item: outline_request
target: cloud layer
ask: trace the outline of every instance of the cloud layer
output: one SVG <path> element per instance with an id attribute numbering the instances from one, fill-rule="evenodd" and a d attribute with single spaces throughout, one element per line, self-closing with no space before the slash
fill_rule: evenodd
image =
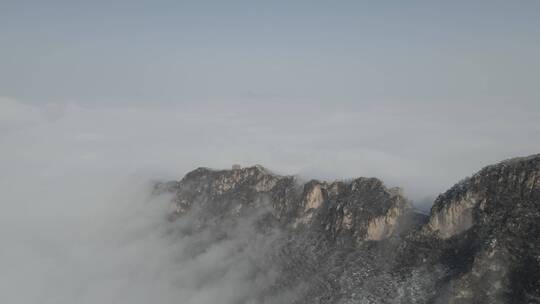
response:
<path id="1" fill-rule="evenodd" d="M 267 240 L 250 243 L 252 236 L 239 230 L 232 242 L 216 245 L 209 235 L 184 236 L 172 234 L 188 222 L 168 223 L 165 219 L 169 206 L 165 197 L 149 199 L 149 180 L 177 178 L 197 166 L 228 167 L 235 162 L 245 165 L 259 163 L 280 173 L 322 178 L 378 176 L 391 186 L 403 186 L 407 194 L 419 203 L 424 197 L 433 196 L 484 165 L 509 157 L 539 152 L 540 112 L 525 106 L 510 106 L 502 103 L 463 105 L 440 105 L 369 104 L 336 107 L 304 103 L 238 103 L 179 106 L 109 106 L 87 107 L 75 104 L 28 105 L 9 99 L 0 99 L 0 223 L 0 233 L 3 243 L 0 253 L 0 286 L 3 298 L 12 303 L 146 303 L 159 299 L 159 303 L 218 303 L 233 303 L 239 299 L 246 300 L 274 279 L 271 271 L 257 272 L 248 261 L 265 255 L 256 248 L 265 248 Z M 206 249 L 203 253 L 191 254 L 194 241 Z M 239 256 L 233 248 L 245 248 Z M 221 276 L 215 277 L 216 269 L 220 269 Z"/>

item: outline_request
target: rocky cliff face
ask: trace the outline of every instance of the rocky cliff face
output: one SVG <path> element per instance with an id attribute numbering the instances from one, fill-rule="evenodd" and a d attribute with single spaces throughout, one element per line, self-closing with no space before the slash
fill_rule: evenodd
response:
<path id="1" fill-rule="evenodd" d="M 252 227 L 263 234 L 270 230 L 280 231 L 280 239 L 268 255 L 279 268 L 279 278 L 269 289 L 269 293 L 287 289 L 295 296 L 287 301 L 294 303 L 540 303 L 540 154 L 528 157 L 513 159 L 490 166 L 462 181 L 437 198 L 428 217 L 415 212 L 400 189 L 389 189 L 377 178 L 358 178 L 351 181 L 326 182 L 314 180 L 304 183 L 296 177 L 276 175 L 260 166 L 225 170 L 197 169 L 189 173 L 181 181 L 156 184 L 155 192 L 174 192 L 171 219 L 194 214 L 200 227 L 217 222 L 232 221 L 236 218 L 257 215 Z"/>
<path id="2" fill-rule="evenodd" d="M 290 230 L 319 230 L 332 240 L 345 239 L 355 242 L 370 240 L 381 240 L 392 236 L 398 229 L 400 217 L 413 210 L 399 188 L 389 189 L 377 178 L 360 178 L 347 182 L 338 181 L 330 183 L 313 180 L 303 184 L 295 176 L 283 176 L 275 174 L 260 166 L 254 166 L 229 170 L 213 170 L 205 168 L 199 168 L 189 173 L 180 182 L 169 182 L 156 185 L 156 191 L 169 191 L 175 193 L 173 218 L 187 213 L 195 208 L 206 217 L 223 217 L 242 214 L 258 209 L 267 208 L 273 221 L 283 228 Z"/>
<path id="3" fill-rule="evenodd" d="M 447 286 L 449 295 L 449 303 L 540 303 L 540 154 L 527 157 L 511 159 L 485 168 L 459 183 L 437 198 L 433 205 L 429 221 L 422 232 L 427 238 L 433 237 L 441 241 L 442 257 L 451 257 L 449 265 L 455 272 L 451 277 L 452 284 Z M 455 256 L 454 252 L 459 252 L 466 261 L 452 265 Z"/>

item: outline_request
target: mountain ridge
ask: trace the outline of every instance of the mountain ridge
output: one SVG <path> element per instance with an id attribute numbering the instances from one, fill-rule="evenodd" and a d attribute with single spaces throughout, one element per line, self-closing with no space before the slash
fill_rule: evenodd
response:
<path id="1" fill-rule="evenodd" d="M 304 183 L 294 176 L 275 174 L 259 165 L 242 168 L 236 166 L 230 170 L 214 170 L 201 167 L 189 172 L 182 180 L 156 184 L 154 192 L 173 192 L 173 219 L 192 213 L 196 208 L 202 221 L 237 218 L 254 210 L 268 210 L 259 227 L 276 227 L 294 241 L 279 247 L 290 252 L 289 257 L 280 257 L 279 262 L 287 266 L 295 255 L 306 261 L 282 270 L 281 275 L 290 285 L 303 283 L 306 287 L 292 303 L 540 303 L 540 229 L 537 224 L 540 219 L 540 153 L 529 156 L 509 159 L 486 167 L 457 183 L 436 198 L 429 215 L 423 215 L 415 210 L 400 188 L 387 188 L 380 179 L 360 177 L 346 181 L 327 181 L 311 180 Z M 317 246 L 322 253 L 306 251 L 306 246 Z M 369 281 L 387 278 L 374 287 Z M 320 266 L 308 275 L 304 269 L 311 269 L 315 264 Z M 322 279 L 325 288 L 316 288 Z M 354 273 L 365 273 L 360 278 Z M 315 283 L 309 276 L 318 278 Z"/>

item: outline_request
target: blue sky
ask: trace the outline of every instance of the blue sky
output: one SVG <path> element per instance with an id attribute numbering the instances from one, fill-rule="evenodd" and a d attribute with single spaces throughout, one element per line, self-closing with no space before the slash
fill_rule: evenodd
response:
<path id="1" fill-rule="evenodd" d="M 506 100 L 521 104 L 536 103 L 539 97 L 540 63 L 540 2 L 535 1 L 286 1 L 9 1 L 0 1 L 0 95 L 28 102 L 141 103 L 185 103 L 207 101 L 300 101 L 330 103 L 393 102 L 485 102 Z"/>

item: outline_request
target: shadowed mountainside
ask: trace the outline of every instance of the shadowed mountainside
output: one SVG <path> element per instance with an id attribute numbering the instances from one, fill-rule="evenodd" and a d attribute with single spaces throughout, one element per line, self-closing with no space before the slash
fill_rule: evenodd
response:
<path id="1" fill-rule="evenodd" d="M 253 261 L 254 265 L 274 265 L 277 278 L 264 287 L 256 300 L 262 303 L 278 303 L 285 300 L 292 303 L 540 303 L 540 154 L 527 157 L 511 159 L 485 168 L 454 186 L 435 200 L 429 216 L 416 212 L 399 188 L 388 189 L 379 179 L 362 177 L 348 181 L 325 182 L 314 180 L 303 183 L 298 177 L 277 175 L 260 166 L 222 170 L 199 168 L 187 174 L 182 180 L 155 184 L 154 193 L 173 193 L 171 220 L 189 215 L 194 221 L 190 229 L 211 231 L 222 239 L 229 238 L 222 225 L 236 225 L 238 219 L 251 218 L 248 228 L 261 237 L 274 236 L 263 258 Z M 277 299 L 276 294 L 288 296 Z"/>

